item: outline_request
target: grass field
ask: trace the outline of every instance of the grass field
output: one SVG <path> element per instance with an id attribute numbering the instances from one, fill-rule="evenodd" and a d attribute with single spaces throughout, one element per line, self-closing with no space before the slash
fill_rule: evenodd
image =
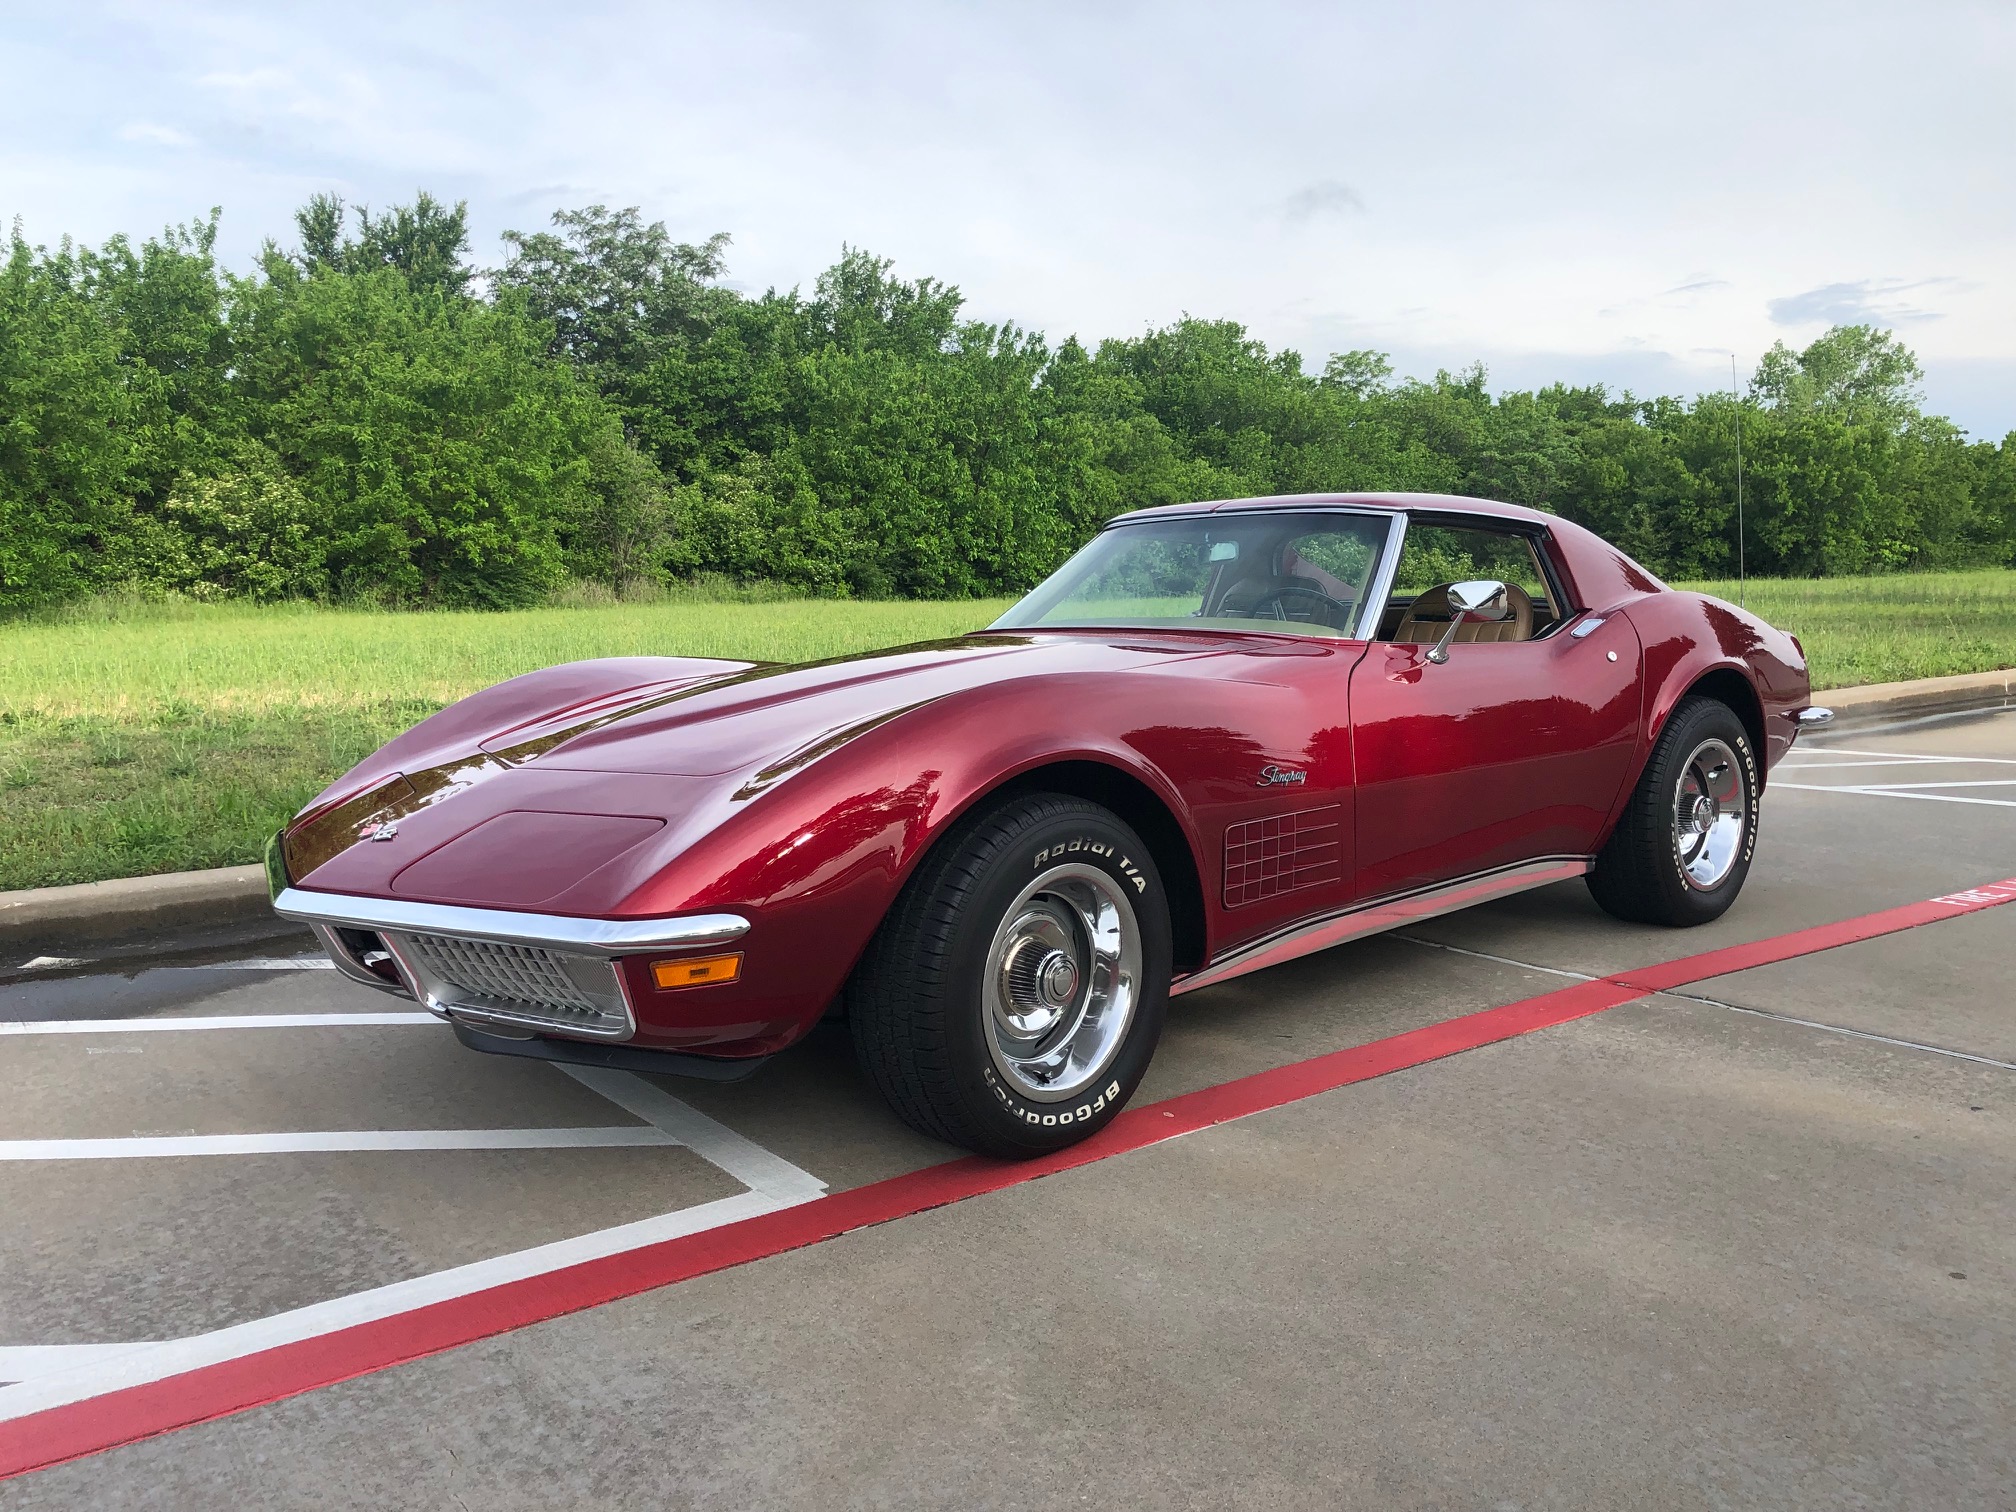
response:
<path id="1" fill-rule="evenodd" d="M 244 863 L 257 858 L 267 835 L 333 778 L 400 730 L 468 692 L 536 667 L 601 655 L 662 654 L 796 661 L 955 634 L 989 623 L 1007 601 L 867 603 L 797 600 L 769 603 L 680 603 L 538 610 L 512 613 L 399 615 L 286 606 L 133 606 L 56 621 L 0 624 L 0 890 Z"/>
<path id="2" fill-rule="evenodd" d="M 1806 649 L 1815 690 L 2016 667 L 2016 570 L 1991 570 L 1808 580 L 1752 580 L 1743 591 L 1746 607 L 1775 625 L 1797 634 Z M 1735 602 L 1740 591 L 1734 582 L 1684 584 Z"/>
<path id="3" fill-rule="evenodd" d="M 957 633 L 990 622 L 1006 602 L 880 603 L 791 600 L 765 603 L 671 603 L 546 609 L 502 614 L 399 615 L 293 606 L 95 605 L 56 620 L 0 622 L 0 890 L 253 861 L 267 834 L 325 783 L 393 734 L 461 695 L 531 668 L 597 655 L 664 654 L 798 661 Z M 1747 605 L 1803 638 L 1820 688 L 2016 666 L 2016 571 L 1803 581 L 1752 581 Z M 1734 584 L 1695 585 L 1734 600 Z"/>

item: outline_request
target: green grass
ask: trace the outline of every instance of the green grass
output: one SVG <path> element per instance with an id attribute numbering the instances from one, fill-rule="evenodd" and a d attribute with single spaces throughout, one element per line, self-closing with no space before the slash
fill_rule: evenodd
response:
<path id="1" fill-rule="evenodd" d="M 2016 667 L 2016 570 L 1988 570 L 1809 580 L 1752 580 L 1742 592 L 1747 608 L 1798 636 L 1807 652 L 1815 690 Z M 1740 591 L 1733 581 L 1684 585 L 1735 602 Z"/>
<path id="2" fill-rule="evenodd" d="M 515 674 L 565 661 L 601 656 L 668 655 L 799 661 L 958 633 L 991 622 L 1009 602 L 862 602 L 802 599 L 763 603 L 701 602 L 605 605 L 498 613 L 403 614 L 296 606 L 120 604 L 102 614 L 0 624 L 0 708 L 31 717 L 147 718 L 162 711 L 259 714 L 277 710 L 372 710 L 392 701 L 422 701 L 436 707 Z"/>
<path id="3" fill-rule="evenodd" d="M 582 605 L 502 614 L 394 614 L 297 606 L 94 603 L 48 619 L 0 623 L 0 890 L 254 861 L 272 829 L 332 778 L 402 728 L 464 694 L 525 670 L 584 657 L 640 653 L 798 661 L 957 633 L 989 622 L 1005 603 L 782 601 Z M 2016 571 L 1806 581 L 1752 581 L 1747 605 L 1803 639 L 1820 688 L 2016 666 Z M 1735 599 L 1734 584 L 1692 585 Z"/>
<path id="4" fill-rule="evenodd" d="M 0 623 L 0 890 L 244 863 L 258 858 L 266 836 L 333 778 L 396 733 L 458 697 L 526 670 L 592 656 L 657 654 L 799 661 L 959 633 L 991 622 L 1007 601 L 878 603 L 792 600 L 764 603 L 608 604 L 496 614 L 392 614 L 292 606 L 99 604 L 53 620 Z"/>

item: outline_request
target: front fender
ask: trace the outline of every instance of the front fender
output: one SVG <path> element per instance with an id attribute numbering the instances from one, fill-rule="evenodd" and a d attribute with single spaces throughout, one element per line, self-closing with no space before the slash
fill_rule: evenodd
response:
<path id="1" fill-rule="evenodd" d="M 742 985 L 703 995 L 735 1025 L 748 1025 L 759 1002 L 763 1045 L 737 1046 L 737 1053 L 761 1053 L 797 1037 L 825 1013 L 918 864 L 944 835 L 1001 788 L 1044 766 L 1065 762 L 1096 762 L 1142 784 L 1174 815 L 1195 860 L 1202 852 L 1176 787 L 1168 775 L 1125 741 L 1124 720 L 1102 719 L 1098 732 L 1073 727 L 1058 711 L 1097 707 L 1116 715 L 1140 692 L 1071 687 L 1069 678 L 1041 689 L 996 689 L 942 699 L 877 723 L 775 785 L 753 793 L 746 779 L 682 828 L 679 852 L 621 904 L 621 915 L 643 917 L 730 909 L 750 919 Z M 677 1007 L 686 1028 L 703 994 L 693 994 Z"/>

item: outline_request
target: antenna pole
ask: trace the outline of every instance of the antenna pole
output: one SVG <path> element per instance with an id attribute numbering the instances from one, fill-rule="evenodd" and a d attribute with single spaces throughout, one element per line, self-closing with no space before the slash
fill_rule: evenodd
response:
<path id="1" fill-rule="evenodd" d="M 1743 420 L 1735 354 L 1731 352 L 1732 396 L 1735 406 L 1736 440 L 1736 498 L 1739 568 L 1739 607 L 1745 607 L 1747 579 L 1745 555 L 1743 505 L 1743 469 L 1742 448 Z"/>

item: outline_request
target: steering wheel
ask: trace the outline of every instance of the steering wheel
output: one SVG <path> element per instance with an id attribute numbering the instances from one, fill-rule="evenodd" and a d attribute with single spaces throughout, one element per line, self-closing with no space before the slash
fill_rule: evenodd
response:
<path id="1" fill-rule="evenodd" d="M 1287 622 L 1291 617 L 1288 606 L 1291 601 L 1311 601 L 1315 611 L 1302 618 L 1322 623 L 1334 629 L 1340 629 L 1349 621 L 1350 605 L 1314 588 L 1284 583 L 1256 601 L 1247 612 L 1252 619 L 1271 618 Z"/>

